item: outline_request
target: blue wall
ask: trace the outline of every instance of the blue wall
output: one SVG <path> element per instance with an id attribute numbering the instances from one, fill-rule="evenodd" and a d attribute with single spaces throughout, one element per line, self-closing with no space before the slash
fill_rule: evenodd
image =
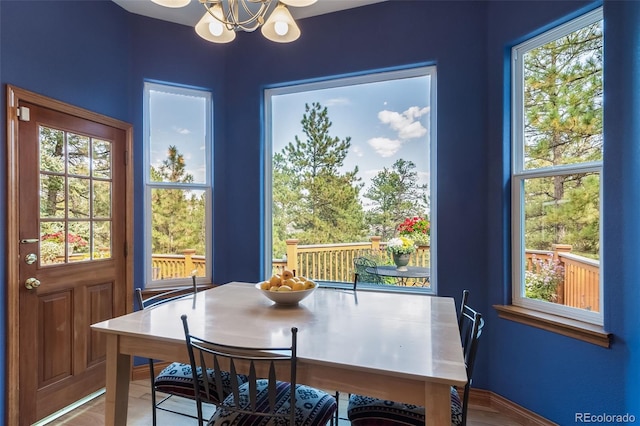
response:
<path id="1" fill-rule="evenodd" d="M 605 1 L 605 106 L 604 234 L 605 326 L 616 336 L 610 350 L 498 318 L 491 305 L 506 303 L 510 297 L 508 187 L 508 91 L 505 58 L 509 48 L 548 24 L 564 19 L 593 4 L 579 1 L 457 2 L 419 1 L 394 1 L 301 20 L 302 38 L 290 45 L 273 44 L 257 34 L 240 34 L 232 44 L 221 46 L 203 42 L 190 28 L 129 14 L 111 2 L 101 1 L 0 1 L 0 83 L 14 85 L 132 123 L 134 127 L 134 161 L 142 159 L 142 84 L 145 79 L 173 82 L 213 90 L 215 118 L 214 191 L 214 281 L 220 283 L 232 280 L 256 281 L 262 278 L 262 88 L 286 83 L 426 63 L 438 65 L 438 249 L 439 293 L 458 297 L 464 287 L 471 289 L 474 304 L 483 308 L 488 319 L 474 385 L 497 393 L 563 425 L 574 423 L 574 412 L 640 414 L 637 398 L 639 393 L 640 316 L 634 306 L 640 302 L 638 254 L 640 224 L 635 218 L 640 207 L 640 154 L 638 114 L 640 66 L 640 2 Z M 135 169 L 136 264 L 142 264 L 142 169 Z M 5 174 L 5 132 L 0 135 L 0 174 Z M 0 187 L 0 219 L 5 222 L 5 186 Z M 241 261 L 228 254 L 236 247 L 245 253 Z M 135 268 L 135 281 L 142 282 L 142 268 Z M 0 116 L 5 128 L 5 104 L 1 101 Z M 0 394 L 4 389 L 4 370 L 0 368 Z M 5 291 L 0 292 L 0 310 L 5 308 Z M 0 238 L 6 236 L 5 227 L 0 226 Z M 0 245 L 0 258 L 4 258 L 5 247 Z M 0 264 L 0 274 L 5 275 L 5 264 Z M 0 331 L 6 326 L 3 312 Z"/>

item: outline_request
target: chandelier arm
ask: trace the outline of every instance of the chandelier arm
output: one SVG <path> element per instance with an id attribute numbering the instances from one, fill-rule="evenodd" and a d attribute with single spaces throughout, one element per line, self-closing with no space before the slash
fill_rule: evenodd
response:
<path id="1" fill-rule="evenodd" d="M 264 23 L 264 17 L 272 0 L 229 0 L 229 9 L 225 12 L 223 8 L 223 15 L 222 19 L 214 14 L 211 9 L 213 4 L 220 4 L 222 8 L 222 1 L 208 0 L 200 0 L 206 11 L 215 19 L 225 25 L 228 30 L 232 30 L 241 29 L 248 32 L 255 31 L 258 27 Z M 249 16 L 247 19 L 240 21 L 237 13 L 234 13 L 234 9 L 236 10 L 239 3 L 242 8 Z M 260 3 L 261 5 L 258 11 L 254 12 L 249 8 L 247 2 L 252 3 Z"/>

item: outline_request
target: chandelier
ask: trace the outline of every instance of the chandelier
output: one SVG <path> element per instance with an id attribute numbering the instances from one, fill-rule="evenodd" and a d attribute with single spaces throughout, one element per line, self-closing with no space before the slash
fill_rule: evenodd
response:
<path id="1" fill-rule="evenodd" d="M 314 3 L 318 0 L 198 0 L 204 7 L 206 12 L 195 26 L 195 30 L 198 35 L 206 40 L 217 43 L 228 43 L 235 39 L 237 31 L 254 32 L 259 26 L 264 37 L 275 42 L 286 43 L 294 41 L 300 37 L 300 30 L 294 20 L 287 7 L 305 7 Z M 186 6 L 191 0 L 150 0 L 160 5 L 174 8 Z M 276 5 L 272 8 L 272 4 Z"/>

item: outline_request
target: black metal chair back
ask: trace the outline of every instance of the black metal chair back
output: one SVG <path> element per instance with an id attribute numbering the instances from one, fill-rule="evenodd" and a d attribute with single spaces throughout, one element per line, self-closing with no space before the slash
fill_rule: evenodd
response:
<path id="1" fill-rule="evenodd" d="M 194 307 L 196 302 L 197 292 L 196 276 L 195 271 L 192 274 L 192 285 L 188 287 L 168 290 L 155 293 L 151 296 L 145 299 L 141 288 L 135 288 L 135 295 L 139 310 L 150 309 L 159 305 L 183 298 L 192 294 Z M 151 387 L 152 411 L 152 424 L 155 426 L 157 423 L 157 409 L 189 417 L 193 417 L 192 415 L 175 410 L 161 405 L 169 399 L 172 395 L 170 394 L 158 402 L 156 391 L 156 376 L 154 364 L 154 359 L 148 358 L 148 364 Z M 181 394 L 178 396 L 187 397 Z"/>
<path id="2" fill-rule="evenodd" d="M 221 371 L 228 370 L 231 375 L 231 392 L 229 396 L 233 395 L 233 404 L 228 397 L 219 409 L 255 416 L 274 418 L 282 418 L 291 425 L 295 424 L 296 409 L 289 409 L 290 413 L 286 415 L 276 412 L 277 387 L 279 382 L 285 381 L 291 384 L 290 399 L 290 407 L 295 407 L 296 392 L 297 338 L 297 327 L 291 327 L 291 347 L 243 347 L 219 344 L 191 335 L 189 331 L 187 316 L 181 315 L 192 372 L 196 372 L 199 366 L 204 372 L 208 367 L 214 369 L 215 373 L 214 378 L 219 395 L 214 395 L 214 398 L 224 400 Z M 257 382 L 265 377 L 268 382 L 268 404 L 261 406 L 257 405 L 259 388 Z M 236 379 L 240 368 L 248 372 L 248 382 L 243 385 Z M 277 364 L 285 364 L 278 370 L 287 369 L 290 376 L 278 381 Z M 248 408 L 244 408 L 240 403 L 241 385 L 245 396 L 248 387 Z M 195 390 L 199 418 L 202 422 L 202 410 L 200 393 Z M 204 388 L 209 389 L 206 375 L 202 375 L 205 381 Z M 194 376 L 194 388 L 198 379 Z"/>
<path id="3" fill-rule="evenodd" d="M 379 284 L 383 284 L 382 278 L 378 275 L 367 271 L 367 268 L 374 271 L 376 270 L 377 266 L 376 262 L 365 257 L 356 257 L 353 259 L 354 271 L 354 284 L 353 289 L 356 290 L 357 282 Z"/>
<path id="4" fill-rule="evenodd" d="M 193 294 L 195 299 L 197 292 L 196 276 L 193 273 L 192 278 L 192 283 L 190 287 L 179 288 L 155 293 L 151 296 L 145 299 L 141 288 L 136 288 L 135 293 L 136 299 L 139 309 L 148 309 Z"/>
<path id="5" fill-rule="evenodd" d="M 467 376 L 467 383 L 464 389 L 464 394 L 462 404 L 462 426 L 466 425 L 467 415 L 467 410 L 469 394 L 476 357 L 479 339 L 482 333 L 484 325 L 484 320 L 481 314 L 467 305 L 466 302 L 461 305 L 461 315 L 459 320 L 464 358 Z"/>

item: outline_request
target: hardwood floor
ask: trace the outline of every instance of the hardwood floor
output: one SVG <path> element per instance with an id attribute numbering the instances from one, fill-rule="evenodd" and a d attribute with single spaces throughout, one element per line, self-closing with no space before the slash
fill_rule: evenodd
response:
<path id="1" fill-rule="evenodd" d="M 128 425 L 142 426 L 151 425 L 152 421 L 151 408 L 151 398 L 148 381 L 140 380 L 130 383 L 128 418 Z M 48 424 L 52 425 L 81 426 L 95 426 L 104 424 L 104 394 Z M 522 426 L 521 424 L 494 410 L 482 407 L 469 406 L 469 413 L 468 426 Z M 158 426 L 188 426 L 197 425 L 197 421 L 190 418 L 158 410 Z M 169 401 L 179 410 L 185 410 L 195 413 L 195 405 L 190 401 L 173 398 Z M 346 398 L 341 398 L 339 410 L 341 419 L 339 426 L 346 426 L 350 424 L 346 419 Z M 213 406 L 206 406 L 204 414 L 210 416 L 213 412 Z"/>

